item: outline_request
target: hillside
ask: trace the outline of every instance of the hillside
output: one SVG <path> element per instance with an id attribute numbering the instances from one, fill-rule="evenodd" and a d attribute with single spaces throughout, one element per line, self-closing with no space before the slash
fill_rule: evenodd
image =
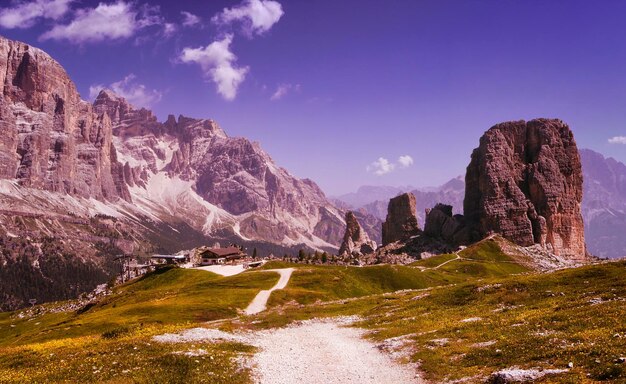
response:
<path id="1" fill-rule="evenodd" d="M 239 361 L 255 358 L 257 350 L 240 333 L 270 328 L 276 330 L 294 321 L 321 317 L 358 316 L 355 326 L 371 330 L 365 337 L 405 363 L 420 361 L 419 374 L 430 380 L 470 378 L 468 382 L 482 382 L 491 372 L 514 366 L 537 369 L 568 369 L 555 376 L 550 376 L 550 382 L 568 382 L 588 375 L 597 380 L 616 380 L 626 377 L 621 365 L 615 363 L 624 347 L 623 324 L 626 279 L 624 262 L 594 265 L 547 273 L 532 272 L 525 257 L 505 254 L 499 239 L 489 239 L 454 255 L 442 255 L 405 266 L 341 267 L 271 262 L 263 268 L 296 267 L 287 288 L 272 293 L 267 311 L 255 316 L 242 316 L 241 312 L 258 292 L 275 284 L 279 274 L 257 270 L 230 277 L 222 277 L 204 271 L 167 268 L 115 288 L 111 294 L 97 299 L 94 304 L 51 303 L 25 310 L 0 315 L 0 375 L 6 383 L 76 380 L 82 381 L 133 380 L 137 382 L 202 382 L 210 375 L 211 382 L 248 383 L 255 371 Z M 172 344 L 153 342 L 153 335 L 181 332 L 194 327 L 220 328 L 227 341 L 198 340 Z M 586 324 L 593 320 L 593 332 Z"/>
<path id="2" fill-rule="evenodd" d="M 490 378 L 495 383 L 509 372 L 520 376 L 531 375 L 534 382 L 557 383 L 588 382 L 586 381 L 620 383 L 626 379 L 626 371 L 623 352 L 626 347 L 623 319 L 625 312 L 626 291 L 625 262 L 621 261 L 539 274 L 524 274 L 501 278 L 468 279 L 455 285 L 429 289 L 402 291 L 393 294 L 374 295 L 352 300 L 341 300 L 301 307 L 288 305 L 281 310 L 261 315 L 261 322 L 254 327 L 277 327 L 293 321 L 322 316 L 357 315 L 362 319 L 353 325 L 370 331 L 367 337 L 381 348 L 408 363 L 415 363 L 423 373 L 424 378 L 433 382 L 455 382 L 484 383 Z"/>
<path id="3" fill-rule="evenodd" d="M 500 239 L 488 239 L 455 255 L 443 255 L 419 261 L 410 266 L 345 267 L 271 263 L 263 268 L 296 267 L 292 279 L 284 290 L 272 292 L 268 311 L 255 316 L 241 316 L 242 311 L 259 290 L 268 288 L 276 282 L 278 274 L 264 270 L 250 271 L 231 277 L 221 277 L 208 272 L 167 268 L 115 288 L 111 294 L 100 298 L 93 304 L 54 303 L 0 315 L 0 375 L 6 383 L 78 380 L 84 382 L 130 379 L 137 382 L 209 382 L 249 383 L 254 370 L 237 362 L 254 358 L 257 349 L 247 343 L 245 335 L 260 329 L 278 330 L 296 320 L 358 316 L 354 326 L 371 330 L 365 338 L 410 366 L 419 361 L 420 375 L 435 382 L 465 378 L 466 382 L 483 382 L 492 372 L 511 367 L 558 372 L 545 378 L 546 382 L 564 382 L 585 378 L 617 383 L 626 377 L 622 365 L 617 363 L 625 346 L 622 323 L 626 297 L 623 262 L 593 265 L 547 273 L 532 272 L 523 257 L 503 253 Z M 223 341 L 199 340 L 170 344 L 153 342 L 153 335 L 181 332 L 194 327 L 220 328 Z"/>

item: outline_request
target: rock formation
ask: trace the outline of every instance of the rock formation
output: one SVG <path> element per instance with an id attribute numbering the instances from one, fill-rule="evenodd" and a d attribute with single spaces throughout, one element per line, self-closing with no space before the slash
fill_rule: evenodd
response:
<path id="1" fill-rule="evenodd" d="M 415 196 L 411 193 L 405 193 L 391 199 L 388 206 L 388 213 L 385 221 L 382 226 L 382 238 L 383 246 L 394 242 L 407 240 L 411 237 L 420 233 L 416 215 L 416 203 Z"/>
<path id="2" fill-rule="evenodd" d="M 404 187 L 405 189 L 390 187 L 360 187 L 357 192 L 341 195 L 332 200 L 337 207 L 353 210 L 356 214 L 357 210 L 371 215 L 383 221 L 385 220 L 387 213 L 389 199 L 402 193 L 409 192 L 415 196 L 416 200 L 416 213 L 419 225 L 422 226 L 425 222 L 425 217 L 424 212 L 439 203 L 451 205 L 455 211 L 453 213 L 462 213 L 464 192 L 464 176 L 459 176 L 452 179 L 440 186 L 408 190 L 412 187 Z M 370 236 L 375 239 L 372 231 L 368 229 Z M 380 232 L 380 226 L 378 226 L 378 232 Z"/>
<path id="3" fill-rule="evenodd" d="M 359 223 L 355 215 L 352 211 L 348 211 L 345 216 L 346 225 L 346 229 L 343 241 L 339 250 L 339 255 L 350 255 L 354 254 L 359 255 L 367 254 L 373 252 L 376 248 L 376 243 L 370 239 Z"/>
<path id="4" fill-rule="evenodd" d="M 424 233 L 428 236 L 440 239 L 452 244 L 465 244 L 469 241 L 463 215 L 453 215 L 452 206 L 443 204 L 437 204 L 433 209 L 426 209 Z"/>
<path id="5" fill-rule="evenodd" d="M 108 116 L 94 112 L 91 105 L 81 99 L 74 85 L 62 67 L 47 54 L 36 48 L 0 37 L 0 82 L 4 85 L 0 98 L 0 126 L 2 133 L 0 140 L 0 179 L 15 179 L 23 186 L 89 198 L 116 200 L 119 196 L 128 200 L 130 196 L 121 176 L 122 167 L 117 161 L 115 148 L 112 142 L 112 126 Z"/>
<path id="6" fill-rule="evenodd" d="M 527 122 L 522 121 L 502 123 L 491 128 L 481 137 L 479 147 L 473 151 L 471 161 L 467 169 L 464 208 L 465 218 L 475 234 L 482 238 L 491 233 L 498 233 L 517 244 L 524 246 L 540 244 L 558 255 L 583 261 L 586 257 L 583 222 L 581 212 L 582 190 L 582 173 L 579 153 L 572 133 L 568 126 L 560 120 L 537 119 Z"/>
<path id="7" fill-rule="evenodd" d="M 159 123 L 151 112 L 145 109 L 137 110 L 124 99 L 104 89 L 94 101 L 94 109 L 108 116 L 112 123 L 115 144 L 124 168 L 124 179 L 134 193 L 144 194 L 159 186 L 154 184 L 157 179 L 175 185 L 186 184 L 186 189 L 171 191 L 179 195 L 166 197 L 168 201 L 157 203 L 171 206 L 171 210 L 180 212 L 182 218 L 189 220 L 197 216 L 191 223 L 208 234 L 226 231 L 241 237 L 287 245 L 305 244 L 311 247 L 332 249 L 341 243 L 344 225 L 341 215 L 315 183 L 308 179 L 300 180 L 291 175 L 284 168 L 278 167 L 260 145 L 243 138 L 231 138 L 213 120 L 169 116 L 165 123 Z M 197 215 L 196 209 L 206 212 L 204 218 Z M 191 205 L 180 205 L 181 201 L 188 201 Z M 191 190 L 194 197 L 188 196 Z"/>

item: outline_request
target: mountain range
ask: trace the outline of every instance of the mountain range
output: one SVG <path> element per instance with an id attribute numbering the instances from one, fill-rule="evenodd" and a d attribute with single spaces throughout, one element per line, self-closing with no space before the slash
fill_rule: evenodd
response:
<path id="1" fill-rule="evenodd" d="M 29 297 L 44 300 L 64 299 L 93 288 L 116 272 L 113 257 L 123 254 L 148 255 L 155 252 L 167 253 L 206 244 L 235 242 L 266 255 L 272 252 L 279 255 L 302 248 L 336 251 L 343 237 L 345 227 L 344 212 L 336 208 L 312 180 L 297 178 L 276 164 L 260 145 L 243 138 L 230 137 L 214 120 L 170 116 L 162 123 L 148 110 L 135 108 L 124 99 L 107 90 L 102 90 L 93 103 L 82 100 L 75 86 L 61 65 L 40 49 L 0 37 L 0 82 L 4 85 L 0 97 L 0 124 L 3 134 L 0 138 L 0 239 L 3 249 L 0 259 L 0 290 L 4 309 L 19 306 Z M 29 281 L 20 286 L 16 281 Z"/>
<path id="2" fill-rule="evenodd" d="M 330 199 L 312 180 L 297 178 L 275 163 L 259 144 L 240 137 L 231 137 L 213 120 L 171 115 L 161 123 L 150 110 L 136 107 L 109 90 L 103 89 L 92 103 L 81 99 L 74 84 L 60 64 L 40 49 L 0 37 L 0 126 L 4 134 L 0 138 L 0 290 L 1 311 L 22 306 L 31 298 L 41 301 L 67 299 L 94 288 L 117 273 L 116 257 L 124 254 L 145 255 L 171 253 L 201 245 L 233 242 L 258 251 L 260 255 L 293 253 L 303 248 L 337 252 L 346 228 L 345 213 L 349 208 L 371 239 L 380 244 L 382 240 L 381 227 L 387 213 L 388 199 L 408 189 L 416 196 L 417 221 L 424 227 L 425 211 L 439 203 L 452 205 L 455 213 L 461 213 L 465 191 L 464 177 L 460 176 L 437 188 L 389 187 L 362 187 L 355 193 Z M 626 227 L 625 165 L 585 149 L 581 153 L 586 181 L 583 206 L 589 250 L 597 256 L 616 257 L 626 255 L 626 244 L 621 235 Z"/>

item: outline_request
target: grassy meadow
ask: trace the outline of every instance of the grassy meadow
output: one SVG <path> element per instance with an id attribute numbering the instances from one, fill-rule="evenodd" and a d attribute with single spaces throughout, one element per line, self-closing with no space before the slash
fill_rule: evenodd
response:
<path id="1" fill-rule="evenodd" d="M 527 264 L 502 252 L 497 241 L 487 240 L 455 254 L 435 256 L 406 266 L 384 265 L 365 267 L 327 266 L 270 262 L 260 270 L 253 270 L 231 277 L 223 277 L 205 271 L 167 268 L 117 287 L 94 305 L 69 312 L 50 312 L 58 303 L 45 304 L 25 312 L 0 313 L 0 383 L 95 382 L 116 383 L 248 383 L 252 381 L 250 368 L 243 361 L 256 350 L 252 346 L 231 342 L 162 344 L 152 340 L 152 336 L 200 326 L 217 327 L 225 331 L 244 331 L 283 326 L 297 320 L 357 314 L 360 319 L 356 326 L 369 330 L 368 337 L 382 349 L 398 353 L 405 362 L 417 365 L 425 378 L 432 382 L 485 383 L 490 373 L 504 368 L 567 369 L 564 373 L 544 376 L 539 383 L 626 382 L 626 364 L 620 362 L 626 349 L 626 262 L 605 263 L 547 273 L 538 273 L 528 269 Z M 296 268 L 286 289 L 273 292 L 268 304 L 269 310 L 255 316 L 245 316 L 240 313 L 260 290 L 269 288 L 276 283 L 279 274 L 266 270 L 281 267 Z"/>

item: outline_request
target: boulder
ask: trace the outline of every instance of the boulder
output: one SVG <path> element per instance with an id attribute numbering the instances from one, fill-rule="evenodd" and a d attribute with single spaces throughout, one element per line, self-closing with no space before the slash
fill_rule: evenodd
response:
<path id="1" fill-rule="evenodd" d="M 464 244 L 468 242 L 467 233 L 464 217 L 461 215 L 453 215 L 452 206 L 444 204 L 437 204 L 434 208 L 426 210 L 426 220 L 424 229 L 424 233 L 428 236 L 439 239 L 451 244 Z"/>

